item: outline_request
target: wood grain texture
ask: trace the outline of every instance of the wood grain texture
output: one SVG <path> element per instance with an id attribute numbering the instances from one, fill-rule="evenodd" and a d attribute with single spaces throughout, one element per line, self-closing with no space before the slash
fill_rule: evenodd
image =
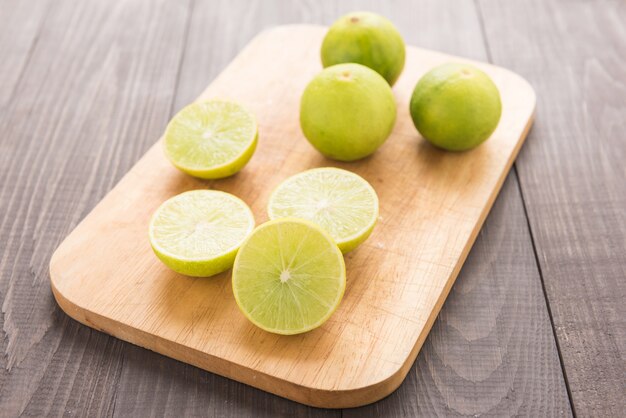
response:
<path id="1" fill-rule="evenodd" d="M 68 319 L 56 306 L 49 288 L 47 265 L 53 249 L 145 150 L 148 143 L 143 139 L 160 133 L 171 111 L 172 99 L 170 92 L 174 89 L 187 19 L 187 5 L 133 0 L 114 4 L 94 1 L 56 1 L 47 13 L 27 64 L 16 79 L 2 81 L 2 91 L 12 91 L 0 118 L 0 231 L 2 252 L 0 260 L 0 294 L 2 298 L 0 376 L 1 416 L 54 416 L 77 413 L 84 416 L 112 414 L 116 387 L 121 372 L 123 344 L 102 334 L 93 332 Z M 28 4 L 27 9 L 34 18 L 43 14 L 38 3 Z M 28 13 L 20 13 L 24 22 L 11 23 L 16 27 L 29 28 Z"/>
<path id="2" fill-rule="evenodd" d="M 391 2 L 378 0 L 339 0 L 332 1 L 300 0 L 287 3 L 281 0 L 221 0 L 209 2 L 198 2 L 194 4 L 185 56 L 182 64 L 180 81 L 176 93 L 175 109 L 180 109 L 197 98 L 198 92 L 202 91 L 253 37 L 263 30 L 279 25 L 307 23 L 329 25 L 340 16 L 355 10 L 369 10 L 383 15 L 392 20 L 409 44 L 471 59 L 486 60 L 482 35 L 474 4 L 470 1 L 436 0 L 402 1 Z"/>
<path id="3" fill-rule="evenodd" d="M 379 416 L 398 417 L 466 414 L 471 415 L 518 415 L 526 411 L 542 411 L 542 416 L 569 415 L 569 406 L 554 342 L 544 336 L 550 325 L 536 271 L 532 274 L 535 263 L 527 254 L 531 244 L 524 228 L 527 219 L 518 211 L 522 204 L 515 178 L 507 181 L 470 254 L 464 267 L 404 384 L 391 396 L 371 406 L 342 413 L 347 416 Z M 258 30 L 280 24 L 306 22 L 330 24 L 337 16 L 354 9 L 368 9 L 388 16 L 399 28 L 408 43 L 480 60 L 487 59 L 478 17 L 473 3 L 452 1 L 386 2 L 291 2 L 287 5 L 281 1 L 228 2 L 195 2 L 176 98 L 177 109 L 192 101 L 213 79 Z M 181 415 L 250 416 L 328 416 L 329 411 L 311 408 L 267 394 L 243 384 L 205 372 L 187 364 L 133 347 L 132 361 L 125 360 L 116 401 L 116 415 L 127 416 L 142 412 L 150 416 L 171 415 L 179 411 Z M 503 345 L 498 338 L 469 338 L 478 335 L 496 335 L 509 328 L 512 335 L 525 336 L 525 341 L 510 339 L 511 343 Z M 496 358 L 495 352 L 502 363 L 472 362 L 476 372 L 470 377 L 465 366 L 468 355 L 482 359 Z M 454 334 L 454 344 L 461 344 L 465 352 L 442 351 L 451 339 Z M 502 281 L 512 286 L 493 299 L 494 291 L 500 291 Z M 443 321 L 454 308 L 453 321 Z M 510 238 L 500 235 L 500 229 L 506 230 Z M 506 309 L 511 301 L 516 301 L 513 309 Z M 536 339 L 534 329 L 543 330 Z M 491 313 L 491 319 L 483 323 L 485 316 Z M 470 291 L 456 292 L 460 286 Z M 246 25 L 235 24 L 240 18 Z M 514 257 L 519 250 L 524 256 Z M 502 258 L 514 263 L 499 262 Z"/>
<path id="4" fill-rule="evenodd" d="M 571 410 L 537 270 L 515 171 L 511 172 L 472 249 L 414 365 L 402 386 L 388 398 L 366 407 L 344 411 L 344 417 L 482 416 L 570 416 Z M 393 17 L 395 21 L 406 21 L 403 32 L 407 42 L 481 60 L 487 60 L 488 56 L 481 32 L 479 17 L 473 3 L 454 1 L 439 7 L 433 4 L 415 5 L 415 12 Z M 411 30 L 411 24 L 417 17 L 419 31 Z"/>
<path id="5" fill-rule="evenodd" d="M 489 73 L 502 92 L 503 116 L 491 139 L 478 149 L 463 154 L 442 152 L 420 141 L 408 114 L 408 101 L 417 78 L 435 65 L 460 58 L 408 47 L 405 75 L 395 86 L 399 117 L 389 141 L 371 158 L 340 166 L 357 172 L 371 183 L 379 194 L 381 219 L 369 241 L 346 257 L 349 283 L 342 304 L 330 320 L 316 331 L 294 337 L 274 336 L 253 326 L 240 314 L 232 296 L 229 272 L 208 280 L 179 276 L 162 265 L 154 256 L 145 235 L 150 216 L 164 200 L 185 190 L 210 187 L 234 193 L 250 205 L 258 222 L 265 221 L 267 200 L 274 187 L 288 176 L 312 167 L 338 164 L 321 157 L 300 134 L 298 105 L 302 89 L 320 69 L 318 53 L 325 28 L 299 25 L 278 27 L 256 37 L 200 97 L 238 100 L 257 114 L 260 142 L 255 157 L 241 173 L 223 181 L 202 182 L 178 172 L 166 159 L 158 142 L 82 222 L 55 252 L 50 264 L 52 289 L 62 309 L 79 321 L 133 343 L 297 401 L 320 407 L 350 407 L 376 401 L 399 386 L 412 364 L 462 264 L 525 137 L 534 113 L 534 91 L 523 79 L 504 69 L 475 63 Z"/>
<path id="6" fill-rule="evenodd" d="M 114 415 L 118 417 L 137 416 L 201 416 L 242 418 L 249 417 L 340 417 L 341 411 L 316 409 L 269 394 L 252 387 L 138 347 L 127 345 L 122 372 L 117 386 Z M 304 2 L 220 0 L 207 2 L 197 1 L 192 3 L 186 46 L 182 61 L 177 88 L 173 93 L 175 97 L 175 105 L 171 115 L 195 98 L 226 66 L 259 31 L 275 25 L 315 20 L 316 16 L 311 16 L 313 5 Z M 334 2 L 325 2 L 325 7 L 335 7 Z"/>
<path id="7" fill-rule="evenodd" d="M 391 396 L 371 406 L 342 413 L 347 416 L 379 416 L 398 417 L 466 414 L 471 415 L 487 415 L 496 411 L 502 416 L 519 414 L 525 411 L 542 411 L 543 416 L 568 415 L 569 407 L 554 341 L 544 335 L 550 326 L 539 284 L 534 259 L 528 257 L 528 234 L 519 228 L 526 225 L 525 216 L 519 216 L 521 200 L 515 179 L 508 179 L 458 278 L 456 283 L 404 384 Z M 487 59 L 478 17 L 473 3 L 453 1 L 383 2 L 278 2 L 229 2 L 195 2 L 176 98 L 177 109 L 194 100 L 198 94 L 260 29 L 279 24 L 306 22 L 330 24 L 337 16 L 355 9 L 368 9 L 388 16 L 399 28 L 408 43 L 480 60 Z M 132 361 L 126 358 L 116 401 L 116 415 L 127 416 L 141 412 L 151 416 L 170 415 L 179 412 L 181 416 L 213 415 L 218 416 L 327 416 L 331 411 L 315 409 L 264 393 L 256 389 L 139 348 L 133 348 Z M 469 338 L 476 335 L 495 335 L 509 328 L 516 330 L 505 332 L 525 337 L 523 341 L 511 339 L 507 346 L 497 338 Z M 502 363 L 473 362 L 475 374 L 470 377 L 465 366 L 468 353 L 474 358 L 486 359 L 499 358 Z M 440 354 L 453 333 L 455 344 L 462 344 L 463 352 L 445 350 L 445 356 Z M 501 289 L 500 281 L 508 283 L 507 291 L 493 299 L 493 292 Z M 507 238 L 498 232 L 502 228 L 518 240 Z M 493 312 L 493 317 L 483 325 L 485 315 Z M 453 321 L 447 321 L 448 311 L 454 312 Z M 456 292 L 459 285 L 471 291 Z M 501 259 L 512 260 L 513 264 L 499 263 Z M 536 339 L 534 329 L 544 330 Z M 525 256 L 517 258 L 517 250 Z M 245 25 L 234 24 L 240 19 Z M 437 341 L 437 351 L 431 341 Z"/>
<path id="8" fill-rule="evenodd" d="M 0 416 L 28 415 L 140 416 L 318 416 L 340 413 L 309 408 L 130 345 L 78 325 L 60 312 L 50 294 L 46 270 L 47 260 L 58 243 L 132 165 L 164 127 L 174 95 L 176 110 L 191 100 L 259 30 L 277 24 L 307 22 L 329 24 L 340 14 L 357 8 L 382 12 L 398 25 L 408 43 L 485 61 L 473 3 L 468 1 L 232 1 L 194 2 L 185 57 L 176 90 L 174 55 L 184 53 L 175 43 L 182 40 L 187 22 L 179 13 L 188 3 L 128 1 L 94 2 L 49 1 L 30 1 L 0 0 L 0 121 L 0 247 L 0 296 L 2 307 L 0 346 Z M 551 165 L 548 178 L 534 177 L 536 188 L 550 178 L 550 188 L 563 187 L 563 178 L 592 170 L 599 190 L 608 189 L 609 208 L 590 204 L 603 196 L 596 194 L 561 200 L 561 191 L 550 190 L 551 199 L 529 201 L 526 188 L 526 208 L 536 221 L 544 217 L 541 228 L 548 237 L 563 220 L 560 212 L 583 206 L 567 216 L 569 230 L 559 232 L 561 251 L 572 243 L 566 233 L 587 234 L 601 219 L 625 206 L 614 200 L 620 172 L 611 168 L 606 175 L 610 186 L 602 185 L 604 164 L 622 161 L 624 147 L 612 146 L 609 156 L 596 157 L 590 144 L 601 142 L 604 155 L 608 144 L 620 138 L 618 89 L 623 56 L 624 2 L 521 2 L 504 7 L 490 2 L 479 2 L 494 60 L 527 76 L 540 91 L 537 122 L 521 157 L 529 170 Z M 550 344 L 523 330 L 546 314 L 541 312 L 511 319 L 513 311 L 488 296 L 504 279 L 473 266 L 503 267 L 492 259 L 511 255 L 499 253 L 499 229 L 505 227 L 522 237 L 515 220 L 494 216 L 499 206 L 507 213 L 519 204 L 510 202 L 514 181 L 509 179 L 491 213 L 439 318 L 446 318 L 448 308 L 455 311 L 453 324 L 437 321 L 404 385 L 389 398 L 359 411 L 361 416 L 390 416 L 484 414 L 491 410 L 510 414 L 536 402 L 539 408 L 556 405 L 544 415 L 557 415 L 562 396 L 557 389 L 538 395 L 534 388 L 554 381 L 552 373 L 525 371 L 533 362 L 516 363 L 534 354 L 541 365 L 550 355 Z M 619 330 L 615 298 L 585 303 L 594 320 L 562 321 L 561 349 L 571 338 L 576 362 L 565 360 L 568 376 L 580 369 L 579 380 L 570 383 L 579 414 L 601 416 L 603 401 L 613 406 L 606 415 L 619 415 L 620 395 L 603 398 L 607 377 L 623 375 L 623 365 L 607 371 L 603 358 L 614 358 L 606 323 Z M 501 314 L 487 328 L 495 330 L 515 325 L 527 339 L 518 350 L 510 343 L 502 364 L 485 380 L 483 371 L 467 381 L 465 356 L 483 359 L 507 346 L 499 341 L 465 338 L 466 351 L 454 354 L 446 341 L 461 328 L 463 336 L 473 335 L 484 315 L 468 298 L 475 298 Z M 610 228 L 590 235 L 596 244 L 578 241 L 575 253 L 580 270 L 597 281 L 597 275 L 614 267 L 611 256 L 603 267 L 597 245 L 615 245 L 616 233 Z M 103 85 L 112 85 L 101 98 L 85 89 L 88 79 L 80 63 L 102 61 L 108 54 L 104 44 L 123 52 L 114 72 L 93 65 Z M 102 119 L 99 108 L 112 102 L 125 107 L 95 130 L 80 131 Z M 556 270 L 574 262 L 571 257 L 539 258 Z M 581 296 L 569 295 L 560 308 L 580 310 Z M 573 161 L 558 160 L 560 146 L 578 154 Z M 471 279 L 471 296 L 457 296 L 457 288 Z M 530 278 L 522 262 L 507 275 Z M 570 63 L 563 81 L 556 59 Z M 526 287 L 511 297 L 535 297 Z M 544 157 L 546 137 L 550 139 L 550 158 Z M 515 306 L 536 306 L 520 298 Z M 566 183 L 570 190 L 580 192 L 580 185 Z M 504 393 L 500 387 L 512 384 L 511 391 Z M 528 175 L 521 171 L 523 185 L 528 183 Z M 46 29 L 39 37 L 37 25 Z"/>
<path id="9" fill-rule="evenodd" d="M 0 0 L 0 49 L 2 56 L 0 63 L 0 119 L 6 106 L 13 95 L 22 73 L 27 65 L 34 47 L 49 5 L 49 0 L 42 0 L 31 2 L 16 0 Z"/>
<path id="10" fill-rule="evenodd" d="M 505 6 L 501 2 L 480 0 L 493 61 L 516 70 L 528 77 L 541 93 L 538 105 L 545 116 L 535 127 L 527 148 L 522 152 L 517 166 L 540 267 L 553 318 L 575 410 L 579 416 L 622 416 L 626 410 L 626 219 L 626 150 L 624 132 L 626 128 L 626 6 L 625 2 L 541 1 L 516 2 Z"/>
<path id="11" fill-rule="evenodd" d="M 312 417 L 336 418 L 341 416 L 341 410 L 319 409 L 310 407 L 267 393 L 255 388 L 141 348 L 127 344 L 128 348 L 124 353 L 124 366 L 119 381 L 115 404 L 115 417 L 180 417 L 184 416 L 195 417 L 205 416 L 210 417 L 237 418 Z"/>
<path id="12" fill-rule="evenodd" d="M 344 411 L 343 418 L 373 417 L 458 416 L 525 416 L 529 417 L 572 416 L 533 253 L 516 178 L 512 173 L 505 184 L 414 366 L 403 385 L 389 397 L 372 405 Z"/>

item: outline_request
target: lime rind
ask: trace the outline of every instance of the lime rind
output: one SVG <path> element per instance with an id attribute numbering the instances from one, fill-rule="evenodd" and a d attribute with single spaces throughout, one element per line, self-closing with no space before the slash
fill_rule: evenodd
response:
<path id="1" fill-rule="evenodd" d="M 346 280 L 345 263 L 341 252 L 330 235 L 314 223 L 305 220 L 292 218 L 284 218 L 266 222 L 255 229 L 242 245 L 233 265 L 232 287 L 236 302 L 243 314 L 255 325 L 268 332 L 285 335 L 300 334 L 314 329 L 326 322 L 339 306 L 345 292 Z"/>
<path id="2" fill-rule="evenodd" d="M 346 63 L 327 67 L 314 77 L 305 88 L 300 101 L 300 127 L 306 139 L 315 149 L 328 158 L 341 161 L 355 161 L 371 155 L 388 140 L 396 122 L 397 106 L 392 90 L 383 77 L 375 71 L 363 65 L 354 63 Z"/>
<path id="3" fill-rule="evenodd" d="M 249 207 L 240 199 L 228 193 L 212 190 L 195 190 L 185 192 L 167 200 L 156 210 L 151 219 L 149 229 L 150 242 L 154 252 L 161 261 L 173 270 L 181 274 L 197 277 L 208 277 L 222 272 L 232 267 L 237 252 L 241 244 L 254 228 L 254 217 Z"/>
<path id="4" fill-rule="evenodd" d="M 443 64 L 432 69 L 420 78 L 413 91 L 409 105 L 409 109 L 414 125 L 423 138 L 438 148 L 459 152 L 473 149 L 489 139 L 498 126 L 502 112 L 500 92 L 490 76 L 478 68 L 468 64 L 451 62 Z"/>
<path id="5" fill-rule="evenodd" d="M 380 74 L 387 82 L 392 87 L 400 76 L 405 64 L 406 49 L 404 40 L 398 30 L 391 21 L 380 15 L 371 12 L 361 11 L 355 11 L 341 17 L 332 24 L 324 37 L 321 48 L 322 66 L 327 67 L 343 63 L 356 63 L 367 66 Z"/>
<path id="6" fill-rule="evenodd" d="M 308 170 L 288 178 L 276 188 L 270 197 L 268 205 L 268 214 L 271 220 L 286 217 L 294 217 L 304 219 L 315 223 L 328 231 L 344 254 L 355 249 L 370 236 L 377 222 L 379 215 L 379 202 L 376 192 L 368 182 L 358 175 L 349 171 L 330 167 L 325 167 Z"/>
<path id="7" fill-rule="evenodd" d="M 241 170 L 250 160 L 256 149 L 258 138 L 258 128 L 256 120 L 253 114 L 237 103 L 225 101 L 213 100 L 194 103 L 184 108 L 171 120 L 166 129 L 164 143 L 165 153 L 174 166 L 192 176 L 207 179 L 216 179 L 230 176 Z"/>

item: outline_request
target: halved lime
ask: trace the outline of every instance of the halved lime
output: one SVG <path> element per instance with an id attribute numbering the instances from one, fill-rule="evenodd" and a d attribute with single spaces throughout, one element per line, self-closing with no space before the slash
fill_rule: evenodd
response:
<path id="1" fill-rule="evenodd" d="M 353 250 L 369 237 L 377 221 L 379 211 L 377 194 L 371 185 L 357 174 L 337 168 L 326 167 L 309 170 L 290 177 L 277 187 L 270 197 L 268 208 L 269 219 L 276 219 L 284 217 L 294 217 L 309 220 L 319 225 L 331 235 L 343 253 Z"/>
<path id="2" fill-rule="evenodd" d="M 164 202 L 154 213 L 149 226 L 149 236 L 151 245 L 157 257 L 173 270 L 184 275 L 199 277 L 208 277 L 224 271 L 232 267 L 237 252 L 241 244 L 254 228 L 254 218 L 248 206 L 238 198 L 228 193 L 212 190 L 194 190 L 177 195 Z"/>
<path id="3" fill-rule="evenodd" d="M 343 296 L 346 283 L 346 272 L 342 254 L 330 236 L 315 224 L 299 219 L 286 218 L 267 222 L 258 227 L 245 241 L 237 255 L 233 269 L 232 284 L 236 302 L 243 313 L 252 323 L 269 332 L 286 335 L 307 332 L 323 324 L 337 308 Z"/>
<path id="4" fill-rule="evenodd" d="M 166 129 L 164 141 L 166 155 L 177 168 L 193 176 L 205 179 L 214 179 L 227 177 L 236 173 L 244 167 L 255 151 L 258 135 L 256 122 L 254 116 L 240 105 L 236 103 L 215 100 L 203 102 L 194 103 L 184 108 L 171 120 Z"/>

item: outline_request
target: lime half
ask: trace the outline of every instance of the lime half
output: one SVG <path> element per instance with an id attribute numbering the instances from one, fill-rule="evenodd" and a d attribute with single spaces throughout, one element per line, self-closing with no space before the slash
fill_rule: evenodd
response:
<path id="1" fill-rule="evenodd" d="M 164 142 L 166 155 L 177 168 L 193 176 L 206 179 L 216 179 L 230 176 L 236 173 L 244 167 L 254 153 L 257 142 L 257 126 L 254 116 L 240 105 L 232 102 L 216 101 L 194 103 L 184 108 L 171 120 L 166 129 Z"/>
<path id="2" fill-rule="evenodd" d="M 353 250 L 369 237 L 377 221 L 379 211 L 377 195 L 373 188 L 366 180 L 354 173 L 340 169 L 327 167 L 309 170 L 290 177 L 277 187 L 270 197 L 268 208 L 269 219 L 275 219 L 285 217 L 294 217 L 309 220 L 319 225 L 331 235 L 343 253 Z"/>
<path id="3" fill-rule="evenodd" d="M 237 252 L 241 244 L 254 228 L 254 218 L 248 206 L 238 198 L 228 193 L 211 190 L 195 190 L 183 193 L 167 200 L 159 207 L 152 217 L 149 228 L 149 236 L 151 245 L 158 258 L 174 271 L 188 276 L 205 277 L 214 275 L 232 267 Z"/>
<path id="4" fill-rule="evenodd" d="M 236 303 L 247 318 L 257 326 L 267 331 L 279 334 L 297 334 L 309 331 L 323 324 L 337 308 L 343 296 L 346 283 L 346 274 L 344 261 L 341 252 L 328 234 L 313 223 L 299 219 L 286 218 L 267 222 L 256 229 L 243 244 L 237 255 L 233 269 L 232 284 Z"/>

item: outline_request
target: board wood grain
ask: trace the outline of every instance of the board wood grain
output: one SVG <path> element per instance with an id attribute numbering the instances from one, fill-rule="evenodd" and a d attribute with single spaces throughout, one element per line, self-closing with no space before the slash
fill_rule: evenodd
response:
<path id="1" fill-rule="evenodd" d="M 521 199 L 515 171 L 511 170 L 450 293 L 411 370 L 401 386 L 387 398 L 363 407 L 344 410 L 341 418 L 389 417 L 570 417 L 572 414 L 538 274 Z"/>
<path id="2" fill-rule="evenodd" d="M 534 91 L 522 78 L 502 68 L 476 63 L 491 75 L 503 95 L 503 117 L 492 139 L 474 151 L 458 154 L 437 151 L 422 140 L 412 126 L 407 105 L 413 85 L 422 74 L 438 63 L 466 60 L 434 52 L 409 47 L 405 71 L 394 90 L 398 103 L 398 120 L 391 138 L 374 156 L 356 163 L 340 164 L 320 157 L 303 138 L 298 127 L 298 98 L 309 79 L 321 69 L 317 53 L 325 29 L 311 26 L 287 26 L 268 31 L 257 37 L 209 87 L 199 98 L 219 97 L 239 101 L 254 111 L 260 124 L 260 143 L 255 157 L 241 173 L 229 179 L 207 182 L 195 180 L 175 170 L 166 160 L 157 142 L 56 250 L 50 265 L 52 289 L 61 307 L 76 320 L 133 343 L 294 400 L 321 407 L 345 407 L 366 404 L 386 396 L 400 384 L 412 364 L 494 200 L 532 122 L 535 100 Z M 259 224 L 266 220 L 265 207 L 270 191 L 287 176 L 311 167 L 331 165 L 349 169 L 365 177 L 377 190 L 381 203 L 381 219 L 371 238 L 360 248 L 347 256 L 348 286 L 341 307 L 323 327 L 304 335 L 289 337 L 271 335 L 252 326 L 236 308 L 230 287 L 229 272 L 210 279 L 194 279 L 177 275 L 160 264 L 151 252 L 146 233 L 149 216 L 165 199 L 186 190 L 211 187 L 236 194 L 251 206 Z"/>
<path id="3" fill-rule="evenodd" d="M 339 410 L 308 407 L 132 345 L 125 343 L 123 370 L 118 383 L 115 400 L 115 416 L 212 416 L 225 418 L 268 417 L 384 417 L 391 418 L 429 416 L 557 416 L 572 415 L 534 255 L 515 172 L 512 168 L 437 318 L 414 363 L 400 387 L 385 399 L 359 408 Z M 353 10 L 365 9 L 381 14 L 395 23 L 408 44 L 481 61 L 489 59 L 475 3 L 452 0 L 428 0 L 393 2 L 374 0 L 348 0 L 319 2 L 268 0 L 258 3 L 241 0 L 194 2 L 188 38 L 176 91 L 176 110 L 192 101 L 261 29 L 291 22 L 308 23 L 330 23 L 338 16 Z"/>

